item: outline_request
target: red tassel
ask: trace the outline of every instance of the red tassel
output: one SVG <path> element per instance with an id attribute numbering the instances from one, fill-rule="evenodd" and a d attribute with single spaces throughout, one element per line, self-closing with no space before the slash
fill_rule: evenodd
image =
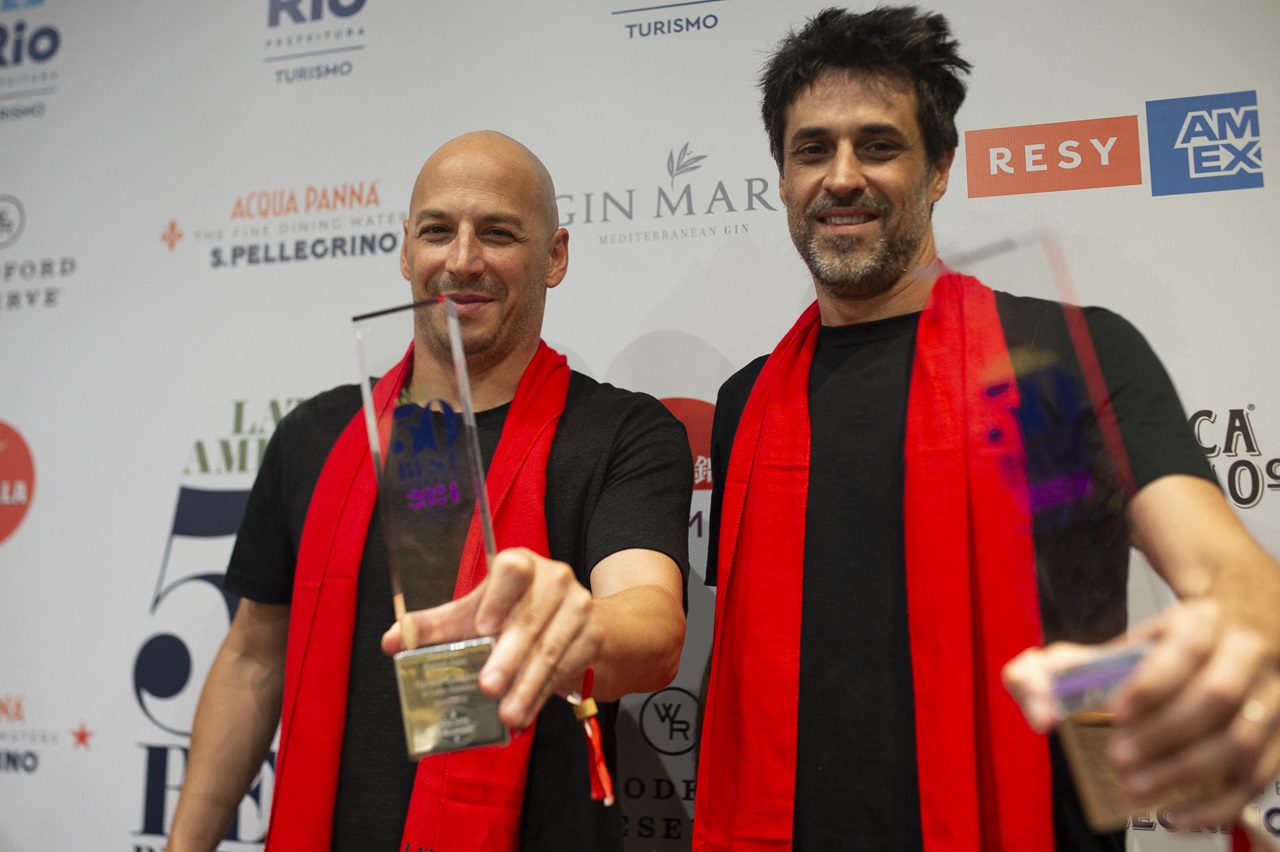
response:
<path id="1" fill-rule="evenodd" d="M 587 742 L 589 769 L 593 800 L 602 800 L 607 807 L 614 803 L 614 797 L 612 781 L 604 756 L 601 730 L 597 718 L 598 709 L 594 700 L 590 697 L 593 685 L 593 669 L 588 668 L 584 676 L 582 697 L 570 696 L 568 700 L 573 706 L 575 717 L 582 722 L 584 732 Z"/>

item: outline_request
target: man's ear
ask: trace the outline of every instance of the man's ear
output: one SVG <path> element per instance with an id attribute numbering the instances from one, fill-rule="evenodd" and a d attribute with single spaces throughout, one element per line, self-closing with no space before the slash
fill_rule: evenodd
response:
<path id="1" fill-rule="evenodd" d="M 568 257 L 568 247 L 569 235 L 566 229 L 560 227 L 553 236 L 549 252 L 549 259 L 545 283 L 546 287 L 553 288 L 561 282 L 567 273 Z"/>
<path id="2" fill-rule="evenodd" d="M 936 203 L 944 196 L 948 186 L 950 170 L 954 161 L 956 149 L 953 148 L 946 152 L 934 163 L 932 175 L 930 181 L 930 203 Z"/>

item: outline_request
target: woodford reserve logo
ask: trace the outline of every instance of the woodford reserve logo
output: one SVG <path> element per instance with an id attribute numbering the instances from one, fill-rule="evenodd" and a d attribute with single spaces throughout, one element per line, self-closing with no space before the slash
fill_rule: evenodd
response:
<path id="1" fill-rule="evenodd" d="M 70 256 L 22 256 L 16 248 L 13 253 L 6 251 L 19 243 L 27 227 L 27 214 L 23 204 L 17 197 L 0 193 L 0 253 L 0 307 L 0 311 L 10 312 L 23 310 L 57 308 L 64 289 L 56 283 L 68 278 L 76 273 L 76 259 Z"/>

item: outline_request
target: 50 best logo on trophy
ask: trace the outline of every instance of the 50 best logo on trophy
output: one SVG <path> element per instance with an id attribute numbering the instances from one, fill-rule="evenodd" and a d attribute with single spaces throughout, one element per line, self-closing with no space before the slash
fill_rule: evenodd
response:
<path id="1" fill-rule="evenodd" d="M 485 695 L 478 686 L 479 673 L 493 647 L 493 636 L 418 648 L 413 623 L 406 613 L 440 605 L 453 599 L 460 572 L 470 571 L 482 546 L 486 563 L 497 553 L 456 306 L 447 300 L 420 302 L 353 318 L 361 377 L 385 373 L 377 368 L 404 353 L 393 349 L 411 336 L 404 324 L 445 321 L 453 365 L 452 382 L 434 384 L 403 376 L 392 382 L 392 392 L 380 400 L 363 380 L 364 411 L 378 487 L 378 504 L 388 550 L 395 615 L 402 628 L 406 650 L 394 657 L 408 751 L 411 758 L 478 746 L 507 744 L 510 734 L 498 715 L 498 699 Z"/>

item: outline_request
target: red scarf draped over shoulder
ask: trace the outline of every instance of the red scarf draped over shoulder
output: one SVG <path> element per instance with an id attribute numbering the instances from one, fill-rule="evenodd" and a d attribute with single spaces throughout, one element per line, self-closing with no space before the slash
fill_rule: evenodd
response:
<path id="1" fill-rule="evenodd" d="M 280 743 L 267 848 L 273 852 L 329 850 L 346 711 L 347 689 L 355 615 L 358 571 L 378 492 L 362 410 L 346 426 L 324 464 L 304 522 L 292 598 Z M 532 734 L 527 732 L 505 747 L 491 747 L 427 757 L 419 762 L 402 845 L 442 852 L 516 849 Z M 541 343 L 517 387 L 486 481 L 499 546 L 524 546 L 544 555 L 549 553 L 545 515 L 546 464 L 567 393 L 570 372 L 565 358 Z M 485 577 L 487 566 L 477 519 L 471 522 L 454 597 L 466 594 Z M 413 348 L 374 386 L 373 403 L 379 416 L 394 403 L 410 372 Z"/>
<path id="2" fill-rule="evenodd" d="M 909 393 L 905 456 L 905 557 L 922 830 L 925 852 L 1021 852 L 1053 849 L 1049 760 L 1045 739 L 1031 731 L 1000 681 L 1001 666 L 1019 652 L 1042 642 L 1031 522 L 1015 377 L 995 306 L 994 292 L 974 279 L 947 272 L 936 283 L 919 321 Z M 808 383 L 820 316 L 815 302 L 777 346 L 756 380 L 738 427 L 724 484 L 712 666 L 701 744 L 693 847 L 698 850 L 785 850 L 793 846 L 802 584 L 810 445 Z"/>

